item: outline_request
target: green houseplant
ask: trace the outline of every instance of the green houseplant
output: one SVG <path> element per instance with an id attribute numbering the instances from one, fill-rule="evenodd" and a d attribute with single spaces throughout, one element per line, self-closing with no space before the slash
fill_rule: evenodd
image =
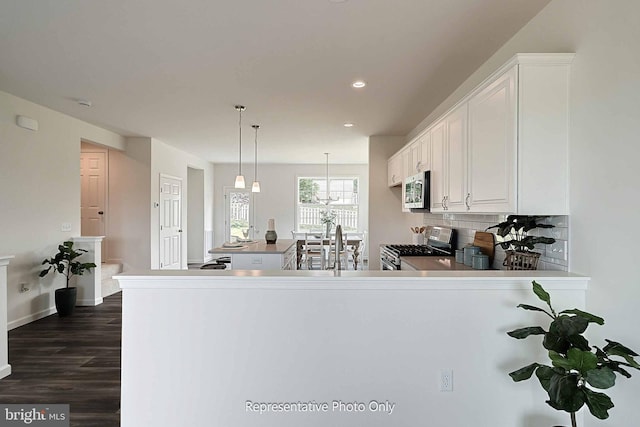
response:
<path id="1" fill-rule="evenodd" d="M 517 305 L 521 309 L 543 312 L 553 320 L 546 331 L 542 326 L 532 326 L 513 330 L 507 334 L 515 339 L 523 339 L 533 335 L 544 335 L 542 345 L 547 351 L 552 366 L 535 362 L 509 374 L 515 382 L 527 380 L 535 373 L 542 387 L 548 394 L 549 399 L 546 403 L 555 409 L 570 413 L 572 427 L 577 427 L 575 413 L 586 404 L 591 414 L 600 419 L 609 418 L 608 410 L 615 406 L 607 395 L 592 389 L 607 389 L 615 386 L 616 374 L 631 378 L 628 368 L 640 369 L 640 365 L 635 360 L 636 353 L 618 342 L 606 340 L 607 344 L 602 348 L 591 346 L 583 335 L 590 323 L 603 325 L 605 319 L 577 309 L 564 310 L 557 313 L 552 307 L 550 296 L 538 282 L 533 281 L 533 291 L 538 298 L 546 303 L 549 310 L 525 304 Z"/>
<path id="2" fill-rule="evenodd" d="M 49 266 L 40 272 L 39 276 L 44 278 L 51 270 L 64 275 L 66 279 L 66 287 L 55 290 L 55 302 L 57 311 L 60 316 L 67 316 L 72 314 L 75 307 L 77 295 L 77 288 L 70 286 L 70 281 L 73 276 L 80 276 L 91 269 L 96 267 L 96 263 L 83 263 L 75 260 L 88 251 L 81 249 L 73 249 L 73 241 L 66 241 L 58 247 L 58 252 L 52 258 L 46 259 L 42 262 L 42 265 L 49 264 Z"/>
<path id="3" fill-rule="evenodd" d="M 496 244 L 501 246 L 505 251 L 506 255 L 505 260 L 503 265 L 512 270 L 535 270 L 540 256 L 538 252 L 533 251 L 536 244 L 551 244 L 555 242 L 554 238 L 539 236 L 533 236 L 526 234 L 530 231 L 537 228 L 552 228 L 555 226 L 548 224 L 540 224 L 539 221 L 547 217 L 544 216 L 508 215 L 505 221 L 493 226 L 489 227 L 486 231 L 497 228 L 496 234 L 505 240 Z"/>
<path id="4" fill-rule="evenodd" d="M 333 210 L 328 210 L 328 209 L 320 212 L 320 219 L 321 223 L 325 225 L 325 233 L 326 237 L 330 237 L 331 229 L 335 224 L 337 216 L 336 212 Z"/>

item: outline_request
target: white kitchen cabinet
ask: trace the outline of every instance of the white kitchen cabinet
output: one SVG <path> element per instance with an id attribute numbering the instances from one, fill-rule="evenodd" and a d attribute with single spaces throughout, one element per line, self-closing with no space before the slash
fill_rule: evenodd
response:
<path id="1" fill-rule="evenodd" d="M 412 169 L 411 167 L 410 171 L 410 175 L 414 175 L 421 172 L 422 154 L 422 144 L 420 139 L 418 139 L 412 143 L 409 148 L 410 150 L 410 155 Z"/>
<path id="2" fill-rule="evenodd" d="M 412 167 L 411 150 L 409 145 L 403 149 L 401 153 L 402 161 L 402 181 L 409 176 L 413 175 L 412 171 Z"/>
<path id="3" fill-rule="evenodd" d="M 516 100 L 517 66 L 513 67 L 477 93 L 469 101 L 468 187 L 465 208 L 471 212 L 516 212 L 516 148 L 517 142 L 516 125 Z"/>
<path id="4" fill-rule="evenodd" d="M 468 212 L 517 213 L 523 215 L 569 215 L 568 195 L 569 70 L 574 54 L 518 54 L 474 91 L 469 100 L 469 147 Z"/>
<path id="5" fill-rule="evenodd" d="M 403 164 L 402 160 L 402 156 L 400 152 L 390 158 L 387 165 L 388 169 L 387 173 L 388 179 L 388 186 L 391 187 L 397 186 L 401 184 L 403 176 L 402 169 Z"/>
<path id="6" fill-rule="evenodd" d="M 431 130 L 431 212 L 451 212 L 462 211 L 465 203 L 466 193 L 467 147 L 467 134 L 466 130 L 467 114 L 467 104 L 463 103 L 439 121 Z"/>
<path id="7" fill-rule="evenodd" d="M 231 257 L 231 268 L 235 270 L 296 270 L 296 244 L 291 244 L 286 251 L 278 253 L 278 252 L 233 253 Z"/>
<path id="8" fill-rule="evenodd" d="M 466 210 L 465 201 L 467 193 L 467 103 L 463 103 L 445 117 L 446 129 L 447 168 L 446 172 L 448 176 L 448 184 L 445 188 L 445 210 L 449 212 L 461 212 Z"/>
<path id="9" fill-rule="evenodd" d="M 422 149 L 421 154 L 423 161 L 426 152 L 430 153 L 431 187 L 431 211 L 455 213 L 515 213 L 523 215 L 569 215 L 568 195 L 569 70 L 574 54 L 517 54 L 428 128 L 425 134 L 430 134 L 430 150 Z"/>
<path id="10" fill-rule="evenodd" d="M 431 131 L 431 172 L 430 176 L 431 184 L 430 190 L 431 212 L 444 212 L 445 208 L 445 189 L 448 184 L 447 168 L 446 167 L 447 160 L 446 139 L 446 126 L 444 120 L 435 124 Z"/>
<path id="11" fill-rule="evenodd" d="M 431 170 L 431 132 L 426 132 L 419 140 L 421 145 L 420 152 L 419 171 L 417 172 L 422 172 L 426 171 Z"/>
<path id="12" fill-rule="evenodd" d="M 280 239 L 274 244 L 268 244 L 264 241 L 260 241 L 248 243 L 243 247 L 231 250 L 224 247 L 215 248 L 209 251 L 216 255 L 225 255 L 230 256 L 230 268 L 233 270 L 295 270 L 297 262 L 296 252 L 297 248 L 296 240 L 286 239 Z"/>

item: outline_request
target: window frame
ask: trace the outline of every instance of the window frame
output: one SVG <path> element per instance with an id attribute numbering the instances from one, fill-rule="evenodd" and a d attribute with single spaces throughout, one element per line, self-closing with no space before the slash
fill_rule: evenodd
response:
<path id="1" fill-rule="evenodd" d="M 360 192 L 361 186 L 361 179 L 359 175 L 329 175 L 329 188 L 330 190 L 332 181 L 355 181 L 354 187 L 357 190 L 350 192 L 358 202 L 348 204 L 336 202 L 332 202 L 328 204 L 328 210 L 354 210 L 356 215 L 351 215 L 354 219 L 355 223 L 355 227 L 351 227 L 343 223 L 343 231 L 355 232 L 359 232 L 362 227 L 360 215 L 362 207 L 360 206 L 361 200 Z M 308 179 L 326 182 L 326 176 L 317 176 L 297 175 L 295 182 L 295 200 L 294 204 L 295 216 L 295 232 L 310 232 L 323 231 L 325 226 L 321 223 L 315 224 L 309 228 L 301 228 L 301 207 L 327 207 L 326 203 L 304 203 L 300 202 L 300 182 L 304 179 Z M 340 193 L 344 194 L 344 190 Z"/>

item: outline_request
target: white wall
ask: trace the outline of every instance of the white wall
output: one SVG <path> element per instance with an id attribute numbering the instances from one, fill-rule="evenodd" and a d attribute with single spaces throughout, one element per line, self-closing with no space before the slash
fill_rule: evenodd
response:
<path id="1" fill-rule="evenodd" d="M 604 337 L 620 341 L 640 352 L 640 340 L 637 329 L 640 319 L 638 304 L 640 300 L 640 264 L 637 259 L 640 230 L 636 225 L 640 208 L 640 170 L 637 165 L 640 154 L 637 131 L 640 114 L 640 58 L 637 45 L 640 35 L 637 19 L 640 14 L 640 3 L 635 0 L 600 1 L 596 0 L 554 0 L 508 42 L 422 123 L 411 135 L 416 134 L 513 54 L 519 52 L 577 52 L 571 68 L 570 155 L 570 271 L 591 276 L 592 280 L 587 296 L 587 309 L 607 319 L 607 324 L 599 329 L 591 327 L 592 344 L 601 344 Z M 627 427 L 640 417 L 636 398 L 640 393 L 640 374 L 631 379 L 620 378 L 614 389 L 606 390 L 616 405 L 606 425 L 612 427 Z M 541 411 L 548 411 L 541 393 L 534 395 Z M 604 423 L 587 416 L 587 426 L 598 426 Z"/>
<path id="2" fill-rule="evenodd" d="M 159 192 L 160 174 L 165 174 L 182 179 L 183 186 L 182 207 L 183 220 L 182 225 L 183 231 L 181 268 L 187 269 L 188 245 L 188 225 L 186 219 L 188 215 L 188 168 L 193 167 L 204 171 L 204 182 L 205 206 L 211 206 L 213 202 L 212 198 L 213 174 L 213 164 L 168 145 L 156 139 L 151 139 L 151 146 L 151 217 L 150 226 L 151 258 L 151 269 L 159 269 L 159 208 L 155 207 L 155 203 L 159 203 Z M 205 227 L 212 225 L 211 210 L 207 209 L 205 213 Z"/>
<path id="3" fill-rule="evenodd" d="M 188 186 L 187 200 L 188 210 L 187 220 L 188 228 L 188 252 L 187 257 L 189 263 L 203 263 L 205 259 L 204 209 L 205 205 L 204 200 L 204 170 L 191 168 L 188 168 L 188 176 L 187 180 Z"/>
<path id="4" fill-rule="evenodd" d="M 389 188 L 387 184 L 387 159 L 405 144 L 405 138 L 394 136 L 371 136 L 369 140 L 369 166 L 370 198 L 369 221 L 370 226 L 369 239 L 369 270 L 380 270 L 379 247 L 381 243 L 411 243 L 411 236 L 410 227 L 423 224 L 423 214 L 402 213 L 402 191 L 401 186 Z"/>
<path id="5" fill-rule="evenodd" d="M 124 149 L 125 141 L 121 136 L 6 93 L 0 91 L 0 181 L 3 185 L 0 200 L 0 222 L 3 226 L 0 236 L 0 254 L 16 255 L 8 270 L 8 288 L 7 292 L 9 328 L 13 328 L 55 311 L 53 294 L 55 289 L 63 285 L 61 278 L 50 275 L 41 280 L 38 276 L 41 261 L 56 252 L 58 244 L 71 237 L 80 235 L 80 151 L 81 139 L 117 149 Z M 35 132 L 16 126 L 16 115 L 26 115 L 39 121 L 39 130 Z M 71 223 L 71 231 L 61 232 L 61 223 Z M 30 290 L 24 293 L 18 293 L 23 282 Z"/>
<path id="6" fill-rule="evenodd" d="M 151 167 L 151 142 L 149 138 L 127 138 L 127 146 L 125 151 L 109 150 L 109 208 L 107 217 L 109 238 L 107 261 L 114 263 L 122 263 L 124 271 L 149 268 L 151 264 L 150 247 L 150 232 L 149 227 L 151 203 L 151 185 L 150 181 Z"/>
<path id="7" fill-rule="evenodd" d="M 255 195 L 256 224 L 259 234 L 256 238 L 264 238 L 268 219 L 273 217 L 276 221 L 276 230 L 280 238 L 291 239 L 291 232 L 295 227 L 295 214 L 296 180 L 297 176 L 326 176 L 326 164 L 260 164 L 258 174 L 261 186 L 261 192 Z M 226 164 L 215 164 L 215 195 L 214 199 L 215 231 L 215 245 L 220 246 L 225 240 L 224 224 L 225 216 L 224 186 L 233 187 L 238 165 Z M 330 164 L 329 170 L 330 176 L 359 176 L 361 206 L 359 220 L 362 230 L 369 230 L 367 208 L 369 204 L 369 193 L 368 164 Z M 251 170 L 251 174 L 245 174 L 245 180 L 249 188 L 253 179 L 252 169 L 247 165 L 243 165 L 243 171 Z"/>
<path id="8" fill-rule="evenodd" d="M 336 277 L 325 272 L 284 272 L 278 276 L 191 271 L 120 278 L 124 298 L 122 330 L 122 427 L 154 426 L 313 427 L 409 427 L 548 427 L 568 424 L 568 414 L 543 409 L 546 405 L 531 398 L 543 393 L 535 378 L 515 385 L 507 374 L 545 356 L 539 338 L 517 341 L 508 337 L 506 331 L 532 324 L 549 324 L 544 315 L 515 308 L 518 303 L 541 304 L 530 290 L 533 276 L 551 293 L 555 308 L 583 308 L 586 280 L 534 272 L 532 277 L 506 277 L 499 275 L 470 278 L 440 274 L 409 275 L 405 272 L 371 272 Z M 245 411 L 245 402 L 325 402 L 339 399 L 348 402 L 392 401 L 397 405 L 391 415 L 370 412 L 282 413 L 257 414 Z M 439 392 L 439 370 L 453 369 L 453 392 Z"/>

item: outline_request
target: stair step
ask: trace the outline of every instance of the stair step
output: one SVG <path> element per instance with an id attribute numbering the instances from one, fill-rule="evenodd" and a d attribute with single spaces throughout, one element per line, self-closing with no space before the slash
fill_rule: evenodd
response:
<path id="1" fill-rule="evenodd" d="M 104 281 L 112 278 L 112 276 L 116 275 L 122 272 L 122 264 L 111 264 L 103 263 L 101 266 L 102 272 L 101 279 Z"/>
<path id="2" fill-rule="evenodd" d="M 102 296 L 103 298 L 114 294 L 120 291 L 119 282 L 118 280 L 112 279 L 107 279 L 102 281 L 101 286 L 102 284 Z"/>

